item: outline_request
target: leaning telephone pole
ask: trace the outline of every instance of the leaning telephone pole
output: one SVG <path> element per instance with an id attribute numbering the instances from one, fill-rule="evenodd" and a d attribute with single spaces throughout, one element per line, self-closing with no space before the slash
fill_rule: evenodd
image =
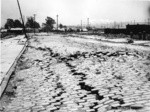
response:
<path id="1" fill-rule="evenodd" d="M 25 26 L 22 14 L 20 6 L 19 1 L 17 0 L 19 10 L 22 22 L 23 26 L 23 30 L 25 35 L 25 38 L 29 39 L 28 38 L 26 34 Z"/>

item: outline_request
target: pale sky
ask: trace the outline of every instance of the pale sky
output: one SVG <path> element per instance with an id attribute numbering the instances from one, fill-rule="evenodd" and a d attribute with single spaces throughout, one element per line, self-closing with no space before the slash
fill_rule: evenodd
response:
<path id="1" fill-rule="evenodd" d="M 57 14 L 59 15 L 59 23 L 61 23 L 65 25 L 79 25 L 82 19 L 83 23 L 87 23 L 87 18 L 89 18 L 91 24 L 95 24 L 97 23 L 114 21 L 118 22 L 125 21 L 144 21 L 149 18 L 148 17 L 148 9 L 150 6 L 150 1 L 134 0 L 19 0 L 21 6 L 22 12 L 25 17 L 33 16 L 33 14 L 36 14 L 36 19 L 40 24 L 44 22 L 46 17 L 49 16 L 55 19 Z M 3 26 L 7 18 L 17 19 L 20 18 L 19 12 L 17 4 L 17 0 L 1 0 L 1 23 Z"/>

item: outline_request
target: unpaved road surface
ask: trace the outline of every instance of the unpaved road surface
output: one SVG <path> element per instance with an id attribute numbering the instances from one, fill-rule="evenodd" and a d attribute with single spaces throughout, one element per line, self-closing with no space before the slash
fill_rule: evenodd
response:
<path id="1" fill-rule="evenodd" d="M 150 112 L 150 51 L 146 48 L 139 49 L 139 47 L 134 47 L 131 49 L 115 45 L 111 46 L 103 43 L 104 42 L 93 41 L 86 39 L 80 39 L 79 36 L 70 36 L 64 35 L 52 34 L 48 36 L 36 36 L 32 37 L 26 51 L 21 58 L 14 74 L 12 77 L 4 95 L 3 96 L 2 101 L 3 101 L 1 109 L 6 112 Z"/>

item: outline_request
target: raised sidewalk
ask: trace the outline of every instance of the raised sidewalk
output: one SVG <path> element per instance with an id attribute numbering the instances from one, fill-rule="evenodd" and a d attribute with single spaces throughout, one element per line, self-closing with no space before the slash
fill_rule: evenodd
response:
<path id="1" fill-rule="evenodd" d="M 0 97 L 1 97 L 6 87 L 8 82 L 11 75 L 14 70 L 18 60 L 22 54 L 25 50 L 27 45 L 27 41 L 24 37 L 24 35 L 18 35 L 20 36 L 16 36 L 16 37 L 3 40 L 1 40 L 1 52 L 0 67 Z"/>

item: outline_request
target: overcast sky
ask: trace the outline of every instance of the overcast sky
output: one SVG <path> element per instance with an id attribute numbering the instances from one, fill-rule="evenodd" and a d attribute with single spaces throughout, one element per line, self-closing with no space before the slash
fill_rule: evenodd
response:
<path id="1" fill-rule="evenodd" d="M 44 22 L 46 17 L 49 16 L 55 19 L 57 14 L 59 15 L 59 22 L 66 25 L 79 25 L 82 19 L 83 23 L 87 23 L 87 18 L 90 18 L 90 22 L 93 23 L 116 21 L 120 22 L 121 21 L 144 21 L 149 18 L 148 17 L 148 8 L 150 5 L 150 1 L 132 0 L 19 0 L 21 6 L 22 12 L 25 17 L 33 16 L 33 14 L 36 14 L 36 19 L 40 24 Z M 19 12 L 17 4 L 17 0 L 1 0 L 1 6 L 2 4 L 1 13 L 1 21 L 3 26 L 7 18 L 11 18 L 16 19 L 20 18 Z"/>

